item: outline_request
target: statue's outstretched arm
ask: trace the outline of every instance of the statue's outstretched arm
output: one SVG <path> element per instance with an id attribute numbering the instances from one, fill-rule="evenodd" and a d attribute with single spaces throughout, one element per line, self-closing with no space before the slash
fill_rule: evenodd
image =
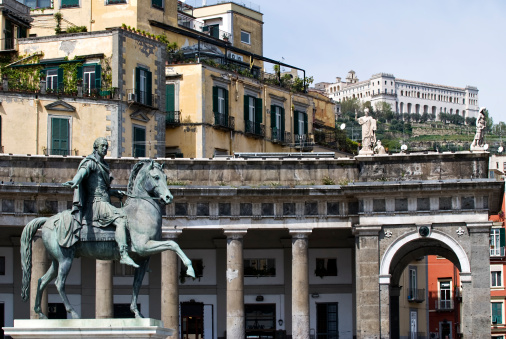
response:
<path id="1" fill-rule="evenodd" d="M 77 173 L 72 180 L 64 183 L 62 185 L 67 187 L 76 188 L 81 182 L 85 177 L 87 174 L 87 170 L 84 168 L 80 168 Z"/>

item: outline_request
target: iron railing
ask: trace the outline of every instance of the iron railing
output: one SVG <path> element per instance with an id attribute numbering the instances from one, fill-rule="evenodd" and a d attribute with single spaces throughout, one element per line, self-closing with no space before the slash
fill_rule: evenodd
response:
<path id="1" fill-rule="evenodd" d="M 424 301 L 425 299 L 425 289 L 411 289 L 411 287 L 408 291 L 408 295 L 407 298 L 409 302 L 416 302 L 420 303 Z"/>
<path id="2" fill-rule="evenodd" d="M 145 91 L 139 91 L 135 89 L 127 89 L 127 101 L 134 102 L 155 108 L 158 108 L 158 102 L 159 100 L 158 95 L 149 93 Z"/>
<path id="3" fill-rule="evenodd" d="M 490 256 L 495 257 L 504 257 L 505 255 L 505 247 L 502 246 L 500 247 L 491 246 L 490 249 Z"/>
<path id="4" fill-rule="evenodd" d="M 291 138 L 291 133 L 289 132 L 282 132 L 281 129 L 277 128 L 271 128 L 271 141 L 274 143 L 284 143 L 290 140 Z"/>
<path id="5" fill-rule="evenodd" d="M 207 25 L 201 21 L 178 12 L 178 25 L 183 27 L 203 33 L 209 35 L 209 36 L 220 40 L 227 41 L 231 40 L 233 38 L 229 32 L 221 30 L 214 25 Z"/>
<path id="6" fill-rule="evenodd" d="M 180 111 L 170 111 L 166 112 L 166 125 L 179 125 L 180 123 Z"/>
<path id="7" fill-rule="evenodd" d="M 306 147 L 310 147 L 314 145 L 314 138 L 312 133 L 307 133 L 309 134 L 295 134 L 294 137 L 294 141 L 295 147 L 301 147 L 305 148 Z"/>
<path id="8" fill-rule="evenodd" d="M 437 299 L 439 300 L 435 300 L 435 309 L 438 311 L 450 311 L 454 309 L 454 302 L 453 300 L 445 299 Z"/>
<path id="9" fill-rule="evenodd" d="M 219 113 L 215 112 L 214 115 L 215 119 L 214 126 L 233 130 L 234 128 L 235 130 L 235 118 L 226 114 Z"/>
<path id="10" fill-rule="evenodd" d="M 246 120 L 245 123 L 245 133 L 248 134 L 256 136 L 265 136 L 265 125 L 262 124 L 257 122 Z"/>

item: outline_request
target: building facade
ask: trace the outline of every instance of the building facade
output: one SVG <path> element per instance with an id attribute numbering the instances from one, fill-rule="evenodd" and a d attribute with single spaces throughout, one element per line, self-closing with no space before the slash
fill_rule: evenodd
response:
<path id="1" fill-rule="evenodd" d="M 338 76 L 335 83 L 320 83 L 317 88 L 324 89 L 328 97 L 338 102 L 348 99 L 356 98 L 363 102 L 370 101 L 374 108 L 378 102 L 387 102 L 395 113 L 424 113 L 433 114 L 438 118 L 439 113 L 456 114 L 465 118 L 470 117 L 477 117 L 479 108 L 478 101 L 478 88 L 471 86 L 462 88 L 421 82 L 396 78 L 393 74 L 379 73 L 364 81 L 359 81 L 354 71 L 350 71 L 344 81 Z"/>

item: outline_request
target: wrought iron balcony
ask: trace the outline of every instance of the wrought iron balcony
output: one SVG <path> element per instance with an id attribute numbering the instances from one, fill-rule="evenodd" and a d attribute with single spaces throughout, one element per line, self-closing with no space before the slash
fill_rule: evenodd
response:
<path id="1" fill-rule="evenodd" d="M 283 143 L 285 140 L 285 135 L 282 133 L 281 129 L 274 127 L 275 128 L 271 128 L 271 142 L 276 143 Z"/>
<path id="2" fill-rule="evenodd" d="M 296 148 L 300 148 L 303 150 L 310 150 L 313 148 L 314 142 L 314 138 L 312 133 L 307 133 L 309 134 L 295 134 L 294 137 L 294 147 Z"/>
<path id="3" fill-rule="evenodd" d="M 225 114 L 214 112 L 215 121 L 214 123 L 214 127 L 229 130 L 234 130 L 235 128 L 235 118 L 226 114 Z"/>
<path id="4" fill-rule="evenodd" d="M 170 112 L 166 112 L 166 117 L 165 122 L 166 120 L 166 126 L 171 127 L 171 126 L 175 126 L 180 124 L 180 111 L 168 111 Z"/>
<path id="5" fill-rule="evenodd" d="M 138 91 L 134 89 L 127 89 L 127 101 L 136 103 L 155 108 L 158 108 L 158 95 L 149 93 L 145 91 Z"/>
<path id="6" fill-rule="evenodd" d="M 245 123 L 245 133 L 252 136 L 260 137 L 264 137 L 265 135 L 265 125 L 257 122 L 246 120 Z"/>
<path id="7" fill-rule="evenodd" d="M 452 311 L 454 308 L 454 301 L 445 299 L 446 300 L 440 299 L 439 299 L 435 301 L 435 307 L 436 311 Z"/>
<path id="8" fill-rule="evenodd" d="M 420 303 L 424 301 L 425 299 L 425 289 L 409 289 L 408 292 L 408 296 L 407 298 L 409 302 L 415 302 Z"/>

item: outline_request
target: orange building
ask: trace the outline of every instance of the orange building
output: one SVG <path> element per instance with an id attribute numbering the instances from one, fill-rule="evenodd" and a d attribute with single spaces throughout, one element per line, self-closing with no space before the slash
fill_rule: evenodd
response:
<path id="1" fill-rule="evenodd" d="M 489 220 L 493 221 L 493 225 L 491 229 L 490 242 L 490 272 L 491 280 L 491 326 L 492 338 L 497 339 L 506 339 L 506 324 L 505 315 L 506 293 L 504 281 L 504 274 L 506 262 L 505 253 L 505 218 L 504 214 L 505 208 L 505 199 L 503 198 L 502 208 L 497 215 L 491 215 Z"/>

